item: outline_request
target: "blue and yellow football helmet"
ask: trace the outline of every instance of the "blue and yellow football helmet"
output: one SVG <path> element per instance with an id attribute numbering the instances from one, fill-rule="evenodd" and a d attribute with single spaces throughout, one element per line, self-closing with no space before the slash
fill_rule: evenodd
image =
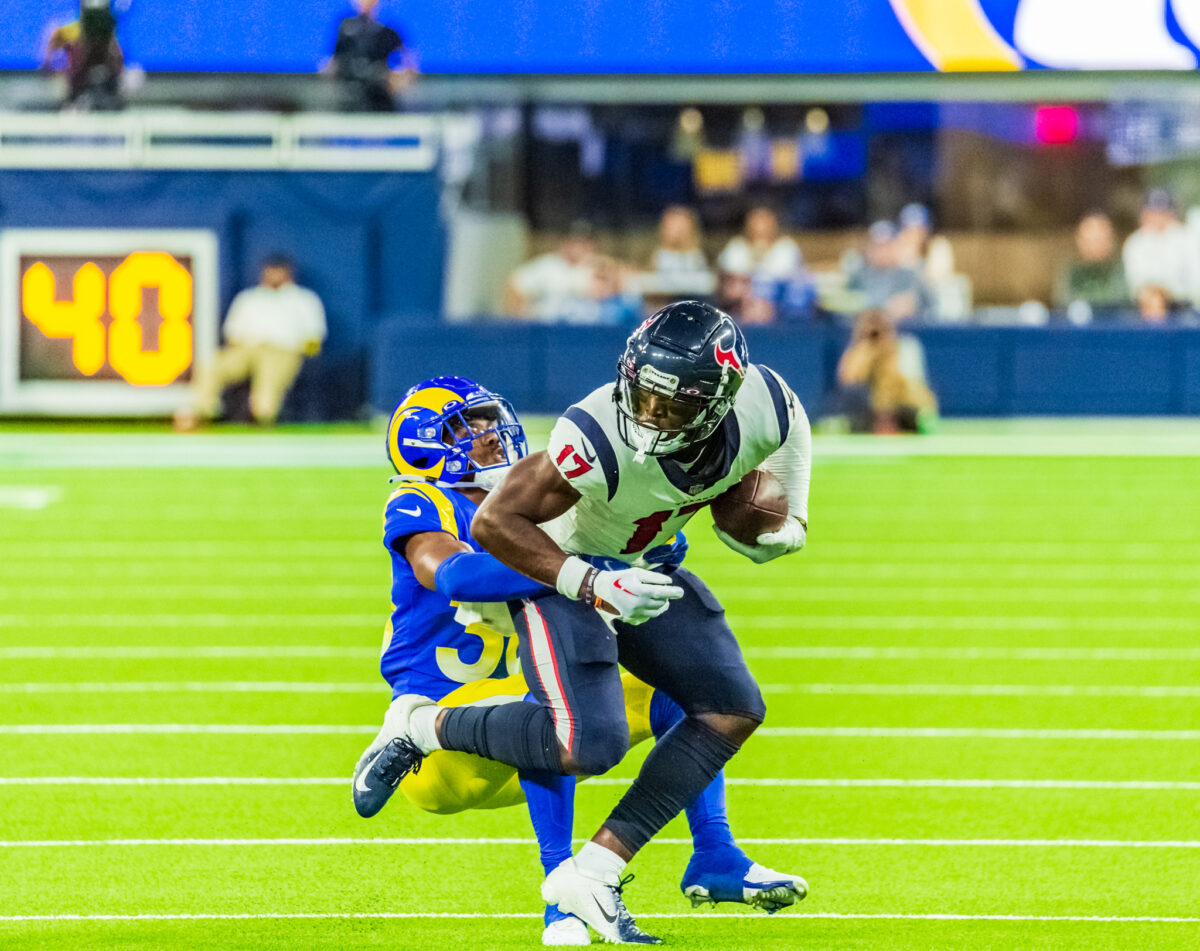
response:
<path id="1" fill-rule="evenodd" d="M 510 403 L 474 381 L 460 376 L 438 376 L 419 383 L 408 391 L 394 411 L 388 425 L 386 446 L 389 457 L 400 478 L 427 481 L 446 487 L 468 480 L 470 474 L 506 469 L 528 453 L 525 433 Z M 476 441 L 495 432 L 504 456 L 504 461 L 489 465 L 479 465 L 468 456 Z"/>

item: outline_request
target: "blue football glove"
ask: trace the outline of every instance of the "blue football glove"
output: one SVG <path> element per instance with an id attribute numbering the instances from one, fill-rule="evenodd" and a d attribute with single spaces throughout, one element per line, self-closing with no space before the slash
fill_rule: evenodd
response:
<path id="1" fill-rule="evenodd" d="M 668 571 L 674 570 L 682 565 L 688 550 L 688 542 L 683 532 L 679 530 L 669 542 L 655 547 L 644 553 L 643 558 L 647 564 Z"/>

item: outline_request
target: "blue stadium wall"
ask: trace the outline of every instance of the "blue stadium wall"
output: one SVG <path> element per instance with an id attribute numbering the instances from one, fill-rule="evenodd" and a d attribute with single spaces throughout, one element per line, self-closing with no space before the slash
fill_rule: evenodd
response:
<path id="1" fill-rule="evenodd" d="M 1026 328 L 934 327 L 914 329 L 925 347 L 931 383 L 947 416 L 1066 415 L 1172 415 L 1200 413 L 1200 329 L 1135 327 L 1064 327 Z M 410 384 L 438 372 L 471 376 L 504 393 L 522 410 L 556 413 L 594 388 L 615 378 L 615 362 L 623 346 L 625 331 L 612 328 L 563 328 L 519 325 L 487 324 L 457 328 L 417 326 L 404 319 L 380 323 L 372 351 L 371 401 L 377 410 L 389 411 Z M 827 410 L 839 356 L 848 339 L 844 329 L 813 327 L 801 330 L 748 329 L 747 336 L 752 360 L 774 367 L 789 380 L 813 417 Z"/>
<path id="2" fill-rule="evenodd" d="M 142 170 L 5 170 L 0 173 L 0 228 L 203 228 L 215 232 L 220 247 L 219 296 L 221 317 L 238 290 L 256 283 L 262 257 L 279 251 L 296 260 L 299 282 L 319 293 L 327 312 L 329 337 L 324 353 L 306 366 L 286 411 L 296 420 L 355 417 L 367 401 L 368 350 L 380 318 L 402 315 L 429 325 L 437 320 L 441 305 L 446 236 L 439 212 L 441 187 L 436 172 L 357 172 Z"/>

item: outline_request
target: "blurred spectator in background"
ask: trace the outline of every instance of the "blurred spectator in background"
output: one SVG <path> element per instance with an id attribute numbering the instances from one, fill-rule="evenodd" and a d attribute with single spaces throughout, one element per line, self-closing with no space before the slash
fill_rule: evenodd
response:
<path id="1" fill-rule="evenodd" d="M 705 294 L 712 292 L 713 280 L 706 257 L 701 247 L 701 232 L 698 216 L 693 209 L 680 205 L 673 205 L 664 210 L 660 219 L 658 234 L 658 245 L 653 252 L 650 264 L 651 271 L 664 291 L 668 289 L 682 293 Z"/>
<path id="2" fill-rule="evenodd" d="M 756 206 L 747 213 L 742 234 L 730 240 L 720 254 L 718 260 L 718 285 L 740 286 L 743 278 L 748 275 L 750 280 L 750 292 L 738 314 L 728 311 L 743 323 L 795 322 L 811 319 L 815 309 L 815 287 L 804 268 L 801 251 L 794 239 L 781 233 L 779 220 L 775 212 L 766 206 Z"/>
<path id="3" fill-rule="evenodd" d="M 1170 296 L 1164 287 L 1151 284 L 1144 284 L 1138 291 L 1136 302 L 1139 317 L 1144 324 L 1162 325 L 1167 323 L 1171 317 L 1174 306 Z"/>
<path id="4" fill-rule="evenodd" d="M 923 349 L 914 336 L 897 334 L 894 324 L 882 310 L 874 309 L 863 312 L 856 318 L 850 343 L 840 359 L 837 370 L 839 411 L 848 417 L 850 431 L 884 433 L 929 431 L 936 421 L 937 406 L 935 398 L 926 381 Z"/>
<path id="5" fill-rule="evenodd" d="M 753 278 L 774 281 L 787 280 L 802 268 L 802 256 L 798 245 L 790 236 L 782 235 L 777 215 L 770 207 L 758 206 L 751 209 L 746 216 L 742 234 L 731 239 L 719 255 L 718 264 L 720 269 L 736 273 L 749 273 Z"/>
<path id="6" fill-rule="evenodd" d="M 317 294 L 294 283 L 294 262 L 281 254 L 268 257 L 262 265 L 259 285 L 236 294 L 223 327 L 226 344 L 216 352 L 210 365 L 197 368 L 192 408 L 176 413 L 175 426 L 178 431 L 189 431 L 217 416 L 223 388 L 250 379 L 250 411 L 259 426 L 273 424 L 306 356 L 317 356 L 326 335 L 325 311 Z"/>
<path id="7" fill-rule="evenodd" d="M 701 235 L 698 217 L 695 211 L 685 206 L 675 205 L 664 210 L 660 219 L 658 231 L 658 245 L 652 255 L 651 270 L 663 275 L 691 274 L 697 272 L 708 273 L 708 262 L 701 248 Z"/>
<path id="8" fill-rule="evenodd" d="M 1147 193 L 1140 216 L 1140 227 L 1126 239 L 1122 254 L 1126 282 L 1133 298 L 1140 301 L 1142 288 L 1152 285 L 1164 290 L 1172 302 L 1189 300 L 1193 291 L 1195 266 L 1193 262 L 1192 246 L 1185 229 L 1178 219 L 1174 202 L 1169 192 L 1161 188 L 1154 188 Z"/>
<path id="9" fill-rule="evenodd" d="M 598 254 L 593 260 L 592 278 L 588 301 L 580 301 L 573 322 L 609 325 L 635 324 L 642 317 L 642 303 L 640 294 L 632 293 L 627 284 L 625 269 L 616 259 Z"/>
<path id="10" fill-rule="evenodd" d="M 683 298 L 706 298 L 713 294 L 716 281 L 700 246 L 701 236 L 698 216 L 693 209 L 680 205 L 673 205 L 663 210 L 658 227 L 658 243 L 651 255 L 647 271 L 625 275 L 624 294 L 641 299 L 641 307 L 648 314 L 671 302 Z"/>
<path id="11" fill-rule="evenodd" d="M 340 86 L 340 107 L 347 112 L 390 112 L 395 110 L 395 98 L 398 92 L 412 83 L 417 72 L 411 59 L 405 55 L 405 42 L 398 31 L 378 21 L 377 16 L 378 0 L 354 0 L 358 13 L 341 21 L 328 70 Z M 398 56 L 400 60 L 400 69 L 391 68 Z"/>
<path id="12" fill-rule="evenodd" d="M 1075 324 L 1087 324 L 1096 316 L 1115 316 L 1117 311 L 1128 308 L 1131 297 L 1126 286 L 1123 263 L 1118 251 L 1113 225 L 1108 215 L 1101 211 L 1091 211 L 1078 222 L 1075 234 L 1076 256 L 1059 275 L 1055 295 L 1055 305 L 1066 310 L 1068 318 Z"/>
<path id="13" fill-rule="evenodd" d="M 923 319 L 929 315 L 929 294 L 918 271 L 899 263 L 898 231 L 891 222 L 881 220 L 872 224 L 868 230 L 865 255 L 852 251 L 843 256 L 842 267 L 846 274 L 847 288 L 862 294 L 862 308 L 868 310 L 882 310 L 894 322 L 910 319 Z"/>
<path id="14" fill-rule="evenodd" d="M 46 70 L 60 68 L 68 80 L 64 108 L 85 111 L 111 111 L 123 108 L 120 81 L 124 66 L 124 58 L 116 36 L 116 21 L 108 0 L 82 0 L 79 19 L 54 30 L 48 41 L 42 66 Z"/>
<path id="15" fill-rule="evenodd" d="M 970 282 L 966 275 L 956 273 L 953 247 L 945 236 L 933 233 L 930 213 L 924 204 L 910 203 L 901 208 L 898 218 L 898 232 L 896 238 L 896 262 L 899 267 L 910 269 L 919 275 L 925 288 L 929 304 L 929 317 L 946 321 L 958 321 L 968 319 L 972 305 Z"/>
<path id="16" fill-rule="evenodd" d="M 509 316 L 548 322 L 595 323 L 594 302 L 596 254 L 593 229 L 589 223 L 577 220 L 562 239 L 557 249 L 534 258 L 519 267 L 512 273 L 506 288 L 504 307 Z"/>

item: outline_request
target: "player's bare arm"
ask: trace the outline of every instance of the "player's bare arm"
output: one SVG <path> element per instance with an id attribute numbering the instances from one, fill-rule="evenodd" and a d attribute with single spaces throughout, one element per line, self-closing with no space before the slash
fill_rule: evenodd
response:
<path id="1" fill-rule="evenodd" d="M 497 490 L 490 493 L 476 514 L 472 527 L 476 540 L 500 561 L 536 580 L 553 587 L 568 555 L 538 526 L 563 514 L 576 504 L 581 496 L 561 475 L 544 451 L 530 455 L 513 466 L 511 474 Z"/>
<path id="2" fill-rule="evenodd" d="M 415 576 L 420 585 L 429 590 L 437 590 L 436 575 L 437 570 L 447 559 L 456 554 L 473 552 L 469 545 L 445 532 L 420 532 L 409 537 L 404 546 L 403 555 L 412 567 Z"/>

